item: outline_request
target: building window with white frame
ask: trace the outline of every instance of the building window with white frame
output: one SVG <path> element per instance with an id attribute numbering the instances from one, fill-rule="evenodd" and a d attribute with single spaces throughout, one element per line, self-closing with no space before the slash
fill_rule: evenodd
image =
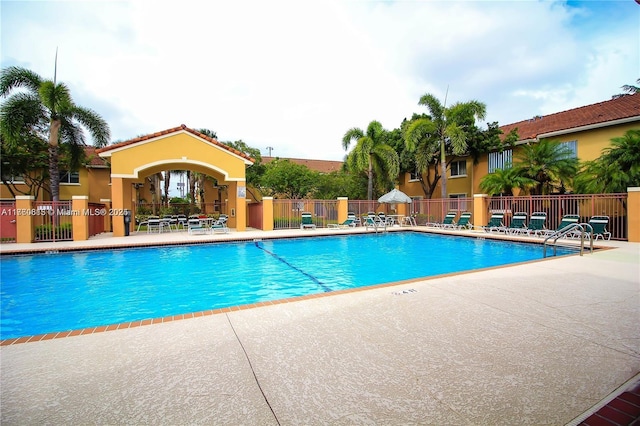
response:
<path id="1" fill-rule="evenodd" d="M 466 160 L 458 160 L 460 161 L 455 161 L 451 162 L 450 169 L 450 173 L 451 177 L 460 177 L 465 176 L 467 175 L 466 166 Z"/>
<path id="2" fill-rule="evenodd" d="M 79 172 L 64 171 L 60 171 L 60 184 L 79 184 Z"/>
<path id="3" fill-rule="evenodd" d="M 488 172 L 491 173 L 498 169 L 505 169 L 511 167 L 512 163 L 512 150 L 511 149 L 498 152 L 493 152 L 489 153 L 488 158 Z"/>
<path id="4" fill-rule="evenodd" d="M 561 142 L 560 144 L 563 148 L 565 150 L 568 152 L 571 152 L 571 155 L 568 155 L 567 158 L 578 158 L 577 153 L 577 140 L 572 140 L 574 141 Z"/>

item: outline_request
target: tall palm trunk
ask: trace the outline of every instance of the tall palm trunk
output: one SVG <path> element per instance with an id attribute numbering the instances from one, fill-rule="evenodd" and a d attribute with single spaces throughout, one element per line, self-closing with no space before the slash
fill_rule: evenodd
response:
<path id="1" fill-rule="evenodd" d="M 164 191 L 165 197 L 166 207 L 169 207 L 169 203 L 170 197 L 169 198 L 170 182 L 170 177 L 171 171 L 167 169 L 164 173 Z"/>
<path id="2" fill-rule="evenodd" d="M 50 188 L 52 201 L 59 201 L 59 186 L 60 182 L 59 171 L 58 146 L 59 130 L 61 126 L 61 121 L 58 119 L 52 119 L 50 124 L 49 145 L 48 151 L 49 155 Z"/>
<path id="3" fill-rule="evenodd" d="M 370 202 L 373 198 L 373 161 L 372 156 L 373 155 L 369 154 L 369 158 L 368 173 L 367 171 L 368 177 L 367 198 Z"/>
<path id="4" fill-rule="evenodd" d="M 447 185 L 446 166 L 447 168 L 446 160 L 445 143 L 444 138 L 441 138 L 441 144 L 440 148 L 441 158 L 441 198 L 446 200 L 447 196 Z"/>

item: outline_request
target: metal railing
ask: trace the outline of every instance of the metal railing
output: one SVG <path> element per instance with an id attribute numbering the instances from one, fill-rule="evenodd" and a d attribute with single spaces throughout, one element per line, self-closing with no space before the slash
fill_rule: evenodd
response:
<path id="1" fill-rule="evenodd" d="M 559 195 L 491 197 L 489 203 L 489 213 L 501 212 L 505 214 L 504 225 L 508 226 L 514 213 L 519 212 L 526 212 L 530 217 L 533 212 L 547 212 L 546 229 L 557 229 L 564 215 L 573 214 L 581 216 L 577 222 L 588 223 L 591 216 L 609 216 L 609 224 L 607 228 L 612 234 L 612 239 L 627 240 L 627 193 L 623 194 L 569 194 Z"/>
<path id="2" fill-rule="evenodd" d="M 303 200 L 273 199 L 273 206 L 274 229 L 288 229 L 299 228 L 302 221 L 301 216 L 302 212 L 311 212 L 314 224 L 318 227 L 326 227 L 330 223 L 337 223 L 337 200 Z"/>
<path id="3" fill-rule="evenodd" d="M 553 239 L 553 243 L 549 243 L 553 248 L 553 255 L 556 256 L 557 243 L 558 239 L 565 237 L 574 232 L 579 231 L 580 235 L 580 256 L 582 256 L 584 252 L 584 242 L 587 235 L 590 235 L 590 252 L 593 253 L 593 227 L 587 223 L 572 223 L 546 237 L 543 243 L 543 258 L 546 258 L 546 251 L 549 240 Z M 589 231 L 585 230 L 589 228 Z"/>
<path id="4" fill-rule="evenodd" d="M 73 240 L 72 218 L 74 214 L 71 201 L 60 201 L 56 202 L 50 201 L 45 202 L 34 202 L 32 211 L 34 230 L 34 241 L 39 242 L 64 241 L 69 241 Z"/>

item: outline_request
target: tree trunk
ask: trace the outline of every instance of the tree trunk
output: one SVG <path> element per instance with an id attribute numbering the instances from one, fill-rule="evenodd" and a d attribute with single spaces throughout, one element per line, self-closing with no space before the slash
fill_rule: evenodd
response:
<path id="1" fill-rule="evenodd" d="M 369 156 L 369 165 L 367 174 L 368 174 L 367 198 L 370 202 L 373 198 L 373 172 L 372 159 L 370 154 Z"/>
<path id="2" fill-rule="evenodd" d="M 170 185 L 170 176 L 171 172 L 170 170 L 166 170 L 164 174 L 164 189 L 165 197 L 166 207 L 169 207 L 169 203 L 170 197 L 169 193 Z"/>
<path id="3" fill-rule="evenodd" d="M 61 121 L 58 119 L 52 120 L 50 124 L 49 145 L 48 154 L 49 152 L 49 162 L 50 188 L 52 201 L 59 201 L 59 186 L 60 182 L 59 171 L 58 144 L 59 130 L 61 126 Z"/>
<path id="4" fill-rule="evenodd" d="M 442 191 L 441 192 L 441 198 L 446 199 L 447 197 L 447 186 L 446 165 L 446 161 L 445 142 L 444 138 L 441 138 L 441 180 L 442 180 L 441 187 Z"/>

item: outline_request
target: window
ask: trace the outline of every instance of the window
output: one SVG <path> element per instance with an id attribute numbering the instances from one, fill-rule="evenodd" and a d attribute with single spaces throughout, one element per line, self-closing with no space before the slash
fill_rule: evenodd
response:
<path id="1" fill-rule="evenodd" d="M 2 181 L 7 181 L 7 182 L 16 184 L 19 183 L 24 183 L 24 177 L 22 176 L 15 176 L 3 173 L 2 176 Z"/>
<path id="2" fill-rule="evenodd" d="M 60 183 L 63 184 L 79 184 L 79 172 L 60 171 Z"/>
<path id="3" fill-rule="evenodd" d="M 498 169 L 503 169 L 510 167 L 512 163 L 512 150 L 508 149 L 500 152 L 495 152 L 489 153 L 488 162 L 488 172 L 491 173 Z"/>
<path id="4" fill-rule="evenodd" d="M 415 181 L 419 180 L 419 173 L 417 169 L 417 167 L 414 171 L 410 172 L 409 181 Z"/>
<path id="5" fill-rule="evenodd" d="M 458 176 L 466 176 L 466 160 L 461 160 L 459 161 L 453 161 L 451 164 L 451 169 L 450 167 L 451 173 L 449 174 L 453 177 Z"/>
<path id="6" fill-rule="evenodd" d="M 578 141 L 574 140 L 572 141 L 564 142 L 560 143 L 560 147 L 561 146 L 563 150 L 571 151 L 571 155 L 567 156 L 567 158 L 577 158 L 577 142 Z"/>

